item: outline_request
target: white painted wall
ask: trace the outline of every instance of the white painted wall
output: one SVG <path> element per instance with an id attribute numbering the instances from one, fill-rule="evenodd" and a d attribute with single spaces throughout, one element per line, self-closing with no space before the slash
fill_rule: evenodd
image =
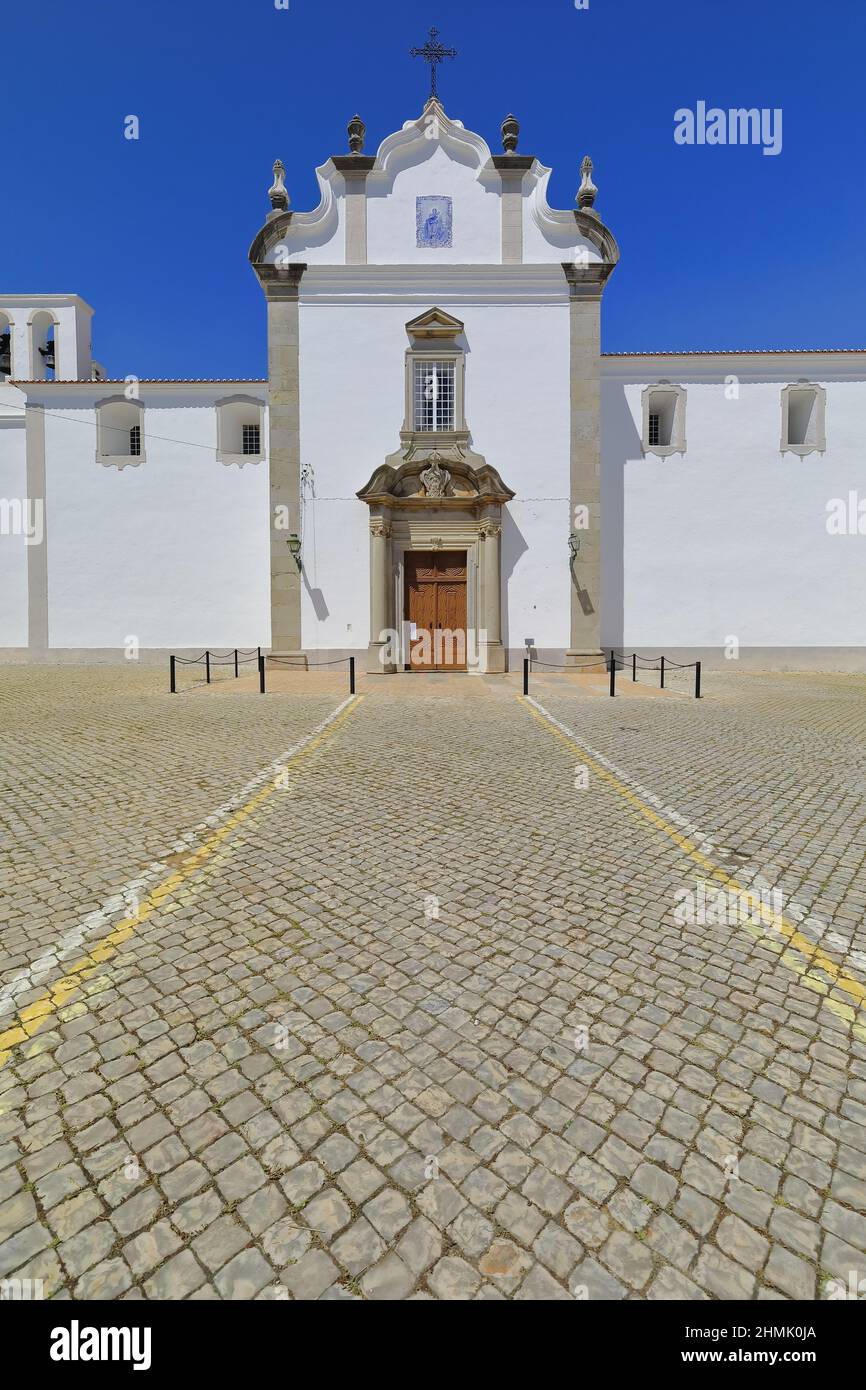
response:
<path id="1" fill-rule="evenodd" d="M 635 369 L 607 358 L 603 367 L 603 549 L 602 635 L 605 645 L 623 643 L 626 648 L 721 647 L 731 634 L 745 647 L 866 646 L 866 536 L 834 536 L 827 533 L 827 502 L 855 490 L 866 500 L 866 451 L 862 445 L 866 407 L 866 370 L 838 361 L 836 378 L 806 356 L 791 355 L 780 367 L 757 367 L 748 359 L 730 359 L 713 375 L 698 362 L 660 360 L 636 382 Z M 687 388 L 686 454 L 660 459 L 640 452 L 641 386 L 664 377 Z M 804 458 L 779 452 L 782 386 L 803 378 L 826 386 L 827 453 Z M 739 399 L 725 399 L 725 375 L 740 376 Z"/>
<path id="2" fill-rule="evenodd" d="M 466 306 L 449 310 L 465 320 L 468 346 L 466 411 L 474 446 L 494 466 L 517 496 L 503 510 L 502 563 L 505 598 L 503 605 L 503 642 L 510 648 L 522 647 L 526 636 L 534 636 L 537 647 L 568 647 L 570 610 L 568 553 L 570 448 L 569 307 L 566 294 L 560 304 Z"/>
<path id="3" fill-rule="evenodd" d="M 26 648 L 28 643 L 28 615 L 27 547 L 23 534 L 0 534 L 0 648 Z M 0 500 L 25 502 L 27 495 L 25 432 L 23 422 L 23 411 L 15 407 L 23 402 L 23 395 L 13 388 L 0 385 Z"/>
<path id="4" fill-rule="evenodd" d="M 370 196 L 367 200 L 368 241 L 368 262 L 376 264 L 474 264 L 497 263 L 501 261 L 501 218 L 499 189 L 484 186 L 479 180 L 477 169 L 457 161 L 438 141 L 426 140 L 417 147 L 422 157 L 397 173 L 387 196 Z M 448 195 L 453 201 L 453 245 L 449 248 L 418 248 L 416 244 L 416 197 L 425 195 Z"/>
<path id="5" fill-rule="evenodd" d="M 49 543 L 48 568 L 50 647 L 55 648 L 120 648 L 131 635 L 145 648 L 253 646 L 269 642 L 269 494 L 266 462 L 228 467 L 215 460 L 216 430 L 215 398 L 228 393 L 223 384 L 171 394 L 143 386 L 145 459 L 138 466 L 106 467 L 95 458 L 95 400 L 107 393 L 102 382 L 92 391 L 52 392 L 46 415 L 46 454 Z"/>
<path id="6" fill-rule="evenodd" d="M 364 647 L 369 639 L 369 508 L 354 495 L 397 447 L 404 413 L 406 324 L 433 301 L 409 303 L 399 294 L 400 272 L 395 273 L 391 303 L 380 282 L 380 303 L 328 304 L 305 300 L 303 286 L 300 310 L 301 459 L 315 474 L 316 503 L 306 503 L 304 538 L 305 587 L 302 616 L 303 644 L 314 649 Z M 506 595 L 504 640 L 519 646 L 529 634 L 541 645 L 568 646 L 569 310 L 563 282 L 562 302 L 553 304 L 486 304 L 439 296 L 437 306 L 465 322 L 466 372 L 466 413 L 473 444 L 517 494 L 503 525 L 502 560 Z"/>

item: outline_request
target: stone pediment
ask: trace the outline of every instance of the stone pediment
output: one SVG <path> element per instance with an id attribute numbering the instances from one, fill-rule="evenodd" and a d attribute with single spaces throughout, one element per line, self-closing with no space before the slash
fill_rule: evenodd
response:
<path id="1" fill-rule="evenodd" d="M 412 339 L 454 339 L 465 330 L 463 322 L 435 306 L 406 324 L 407 332 Z"/>
<path id="2" fill-rule="evenodd" d="M 369 481 L 356 495 L 370 505 L 415 509 L 431 507 L 463 510 L 509 502 L 515 494 L 482 456 L 453 446 L 443 447 L 415 445 L 388 460 L 376 470 Z"/>

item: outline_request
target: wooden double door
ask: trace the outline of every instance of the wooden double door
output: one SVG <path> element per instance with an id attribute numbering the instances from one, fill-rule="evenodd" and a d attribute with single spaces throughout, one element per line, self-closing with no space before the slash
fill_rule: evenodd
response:
<path id="1" fill-rule="evenodd" d="M 410 624 L 409 665 L 412 670 L 467 670 L 467 556 L 465 551 L 405 551 L 405 621 Z"/>

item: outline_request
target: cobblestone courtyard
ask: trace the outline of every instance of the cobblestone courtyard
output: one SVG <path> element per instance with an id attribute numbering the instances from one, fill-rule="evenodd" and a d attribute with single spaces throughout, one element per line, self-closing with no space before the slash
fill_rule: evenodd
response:
<path id="1" fill-rule="evenodd" d="M 295 678 L 291 689 L 262 698 L 241 684 L 166 696 L 162 670 L 5 668 L 0 674 L 2 933 L 0 937 L 0 1278 L 42 1279 L 44 1296 L 75 1298 L 817 1299 L 866 1279 L 866 678 L 724 673 L 706 677 L 702 702 L 682 694 L 612 701 L 568 678 L 536 678 L 528 705 L 514 679 L 409 676 L 360 682 L 358 700 L 345 706 L 344 676 Z M 677 907 L 709 881 L 730 902 L 758 870 L 778 894 L 765 916 L 685 915 Z"/>

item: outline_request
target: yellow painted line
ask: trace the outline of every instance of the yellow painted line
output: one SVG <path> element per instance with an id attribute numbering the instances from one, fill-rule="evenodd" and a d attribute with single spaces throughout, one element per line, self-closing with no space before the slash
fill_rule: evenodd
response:
<path id="1" fill-rule="evenodd" d="M 203 868 L 226 839 L 280 788 L 275 777 L 263 786 L 204 841 L 199 849 L 189 854 L 182 867 L 169 875 L 143 898 L 135 914 L 124 919 L 89 952 L 77 961 L 35 1001 L 19 1011 L 16 1025 L 0 1033 L 0 1068 L 7 1061 L 13 1049 L 33 1037 L 82 985 L 84 981 L 114 956 L 119 946 L 171 898 L 184 883 Z M 295 753 L 290 760 L 292 768 L 314 751 L 349 718 L 364 697 L 356 696 L 324 730 Z"/>
<path id="2" fill-rule="evenodd" d="M 597 762 L 580 743 L 568 736 L 521 694 L 520 699 L 539 723 L 573 751 L 603 781 L 627 801 L 634 812 L 647 821 L 660 833 L 675 843 L 687 857 L 721 885 L 736 892 L 749 909 L 758 908 L 762 919 L 788 942 L 787 948 L 780 944 L 780 951 L 790 954 L 792 949 L 818 969 L 861 1008 L 866 1004 L 866 986 L 844 973 L 843 969 L 798 930 L 796 924 L 774 910 L 758 895 L 754 894 L 706 856 L 695 843 L 654 810 L 610 771 Z M 832 1008 L 834 1001 L 824 999 L 826 1006 L 842 1017 L 853 1019 L 854 1011 L 842 1005 Z M 803 982 L 822 994 L 827 988 L 825 982 L 814 976 L 808 976 Z M 808 965 L 801 971 L 798 964 L 798 973 L 807 973 Z M 782 954 L 783 963 L 791 965 Z M 761 933 L 760 940 L 768 939 Z"/>

